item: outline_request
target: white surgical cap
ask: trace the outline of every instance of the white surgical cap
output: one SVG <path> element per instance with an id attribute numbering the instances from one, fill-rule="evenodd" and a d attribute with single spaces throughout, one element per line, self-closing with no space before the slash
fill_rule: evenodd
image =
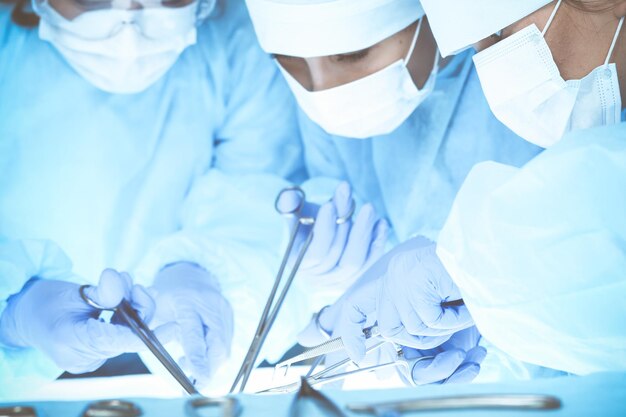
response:
<path id="1" fill-rule="evenodd" d="M 432 30 L 441 53 L 444 57 L 455 53 L 497 32 L 503 28 L 525 17 L 551 1 L 552 0 L 421 0 Z"/>
<path id="2" fill-rule="evenodd" d="M 352 52 L 367 48 L 402 30 L 420 18 L 424 13 L 419 0 L 246 0 L 248 7 L 260 44 L 266 52 L 292 56 L 305 57 L 324 56 Z"/>

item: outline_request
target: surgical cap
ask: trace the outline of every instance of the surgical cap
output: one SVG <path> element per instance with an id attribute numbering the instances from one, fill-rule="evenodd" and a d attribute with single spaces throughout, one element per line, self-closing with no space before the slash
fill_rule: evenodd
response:
<path id="1" fill-rule="evenodd" d="M 525 17 L 550 2 L 552 0 L 421 0 L 435 38 L 438 44 L 441 53 L 444 57 L 455 53 L 497 32 L 503 28 Z"/>
<path id="2" fill-rule="evenodd" d="M 246 0 L 248 7 L 260 44 L 266 52 L 299 57 L 311 57 L 332 55 L 358 51 L 369 47 L 385 39 L 407 27 L 425 14 L 418 0 Z"/>

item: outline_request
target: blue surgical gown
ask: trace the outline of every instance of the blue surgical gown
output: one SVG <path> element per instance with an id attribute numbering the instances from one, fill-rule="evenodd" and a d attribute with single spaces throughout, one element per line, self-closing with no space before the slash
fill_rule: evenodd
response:
<path id="1" fill-rule="evenodd" d="M 434 90 L 401 126 L 389 134 L 362 140 L 329 135 L 300 111 L 299 116 L 305 152 L 306 165 L 311 179 L 303 186 L 310 195 L 328 196 L 332 182 L 322 180 L 328 177 L 348 181 L 359 200 L 373 204 L 378 214 L 387 218 L 393 230 L 392 243 L 401 242 L 415 235 L 422 235 L 436 240 L 456 194 L 465 177 L 475 163 L 490 160 L 521 166 L 542 150 L 521 139 L 502 124 L 493 116 L 483 95 L 479 80 L 473 66 L 470 50 L 452 58 L 438 74 Z M 317 307 L 328 304 L 336 294 L 330 294 L 315 302 Z"/>
<path id="2" fill-rule="evenodd" d="M 293 99 L 272 61 L 258 46 L 243 1 L 229 1 L 221 14 L 210 18 L 199 28 L 197 44 L 188 48 L 164 77 L 141 93 L 116 96 L 99 90 L 76 74 L 51 44 L 39 40 L 37 30 L 19 27 L 10 21 L 10 7 L 0 5 L 0 234 L 13 249 L 0 262 L 14 273 L 0 275 L 0 301 L 19 290 L 26 280 L 47 270 L 65 269 L 86 282 L 96 282 L 103 268 L 108 267 L 130 271 L 138 283 L 149 284 L 158 270 L 168 263 L 179 261 L 196 262 L 218 277 L 223 293 L 234 308 L 235 330 L 230 364 L 214 379 L 225 385 L 245 353 L 279 261 L 279 249 L 287 233 L 284 220 L 274 212 L 273 203 L 277 192 L 291 180 L 299 180 L 303 170 L 301 148 Z M 38 372 L 49 376 L 52 372 L 39 365 L 46 360 L 31 360 L 37 352 L 12 350 L 0 348 L 0 396 L 10 396 L 21 388 L 11 384 L 12 375 L 31 375 Z M 68 257 L 40 257 L 35 252 L 43 244 L 64 252 Z M 281 324 L 284 341 L 299 327 L 293 315 Z M 24 256 L 11 256 L 15 251 L 24 251 Z"/>
<path id="3" fill-rule="evenodd" d="M 573 132 L 521 168 L 490 162 L 479 164 L 469 174 L 458 195 L 440 236 L 438 254 L 458 286 L 479 330 L 492 343 L 516 359 L 577 374 L 626 369 L 626 186 L 626 121 L 616 125 Z"/>

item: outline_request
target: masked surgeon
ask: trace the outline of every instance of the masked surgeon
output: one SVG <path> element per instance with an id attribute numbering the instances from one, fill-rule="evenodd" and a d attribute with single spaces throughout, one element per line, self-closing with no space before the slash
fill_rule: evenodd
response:
<path id="1" fill-rule="evenodd" d="M 261 295 L 269 292 L 286 228 L 274 209 L 274 197 L 289 179 L 299 179 L 301 153 L 292 97 L 274 64 L 258 46 L 242 1 L 178 0 L 165 2 L 150 0 L 117 1 L 37 0 L 0 5 L 0 326 L 0 397 L 15 399 L 39 381 L 51 380 L 65 370 L 77 373 L 93 370 L 110 357 L 142 349 L 140 342 L 125 326 L 97 321 L 98 312 L 79 298 L 79 283 L 100 284 L 89 289 L 91 297 L 103 306 L 113 307 L 126 297 L 165 341 L 173 338 L 181 347 L 185 370 L 206 388 L 227 380 L 216 389 L 227 389 L 249 342 L 262 307 Z M 295 331 L 295 324 L 285 323 L 284 331 Z M 223 365 L 229 354 L 234 366 Z"/>
<path id="2" fill-rule="evenodd" d="M 351 285 L 356 285 L 341 300 L 323 311 L 315 321 L 323 332 L 341 335 L 352 359 L 362 362 L 365 351 L 361 328 L 376 321 L 383 336 L 405 346 L 421 350 L 435 348 L 442 354 L 425 369 L 412 374 L 415 383 L 468 381 L 476 375 L 485 350 L 475 349 L 480 338 L 466 306 L 441 307 L 442 301 L 459 299 L 461 295 L 435 255 L 435 244 L 458 189 L 473 165 L 486 159 L 521 167 L 542 149 L 521 139 L 491 114 L 472 61 L 473 50 L 442 59 L 420 2 L 413 0 L 246 0 L 261 47 L 271 54 L 297 100 L 307 168 L 312 178 L 303 186 L 313 194 L 322 194 L 328 178 L 349 181 L 358 200 L 366 201 L 389 221 L 395 246 L 378 264 L 364 271 L 342 271 L 332 280 L 318 280 L 317 268 L 324 270 L 327 258 L 334 258 L 334 247 L 328 246 L 316 265 L 300 273 L 313 289 L 326 288 L 327 297 L 318 301 L 317 308 L 332 303 Z M 377 299 L 389 300 L 390 308 L 377 312 Z M 416 262 L 428 266 L 428 270 L 417 277 L 414 272 Z M 315 337 L 303 333 L 299 339 L 304 345 L 316 342 Z"/>

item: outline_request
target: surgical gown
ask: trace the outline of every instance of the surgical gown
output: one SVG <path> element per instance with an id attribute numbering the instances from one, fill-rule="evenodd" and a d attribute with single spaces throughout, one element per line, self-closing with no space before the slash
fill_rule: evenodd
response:
<path id="1" fill-rule="evenodd" d="M 626 187 L 626 121 L 616 125 L 574 132 L 521 168 L 489 162 L 477 165 L 471 172 L 459 192 L 449 217 L 440 235 L 438 254 L 458 286 L 479 330 L 492 343 L 516 359 L 577 374 L 626 369 Z"/>
<path id="2" fill-rule="evenodd" d="M 1 301 L 19 290 L 25 281 L 42 270 L 65 269 L 86 282 L 95 283 L 104 267 L 130 271 L 138 283 L 149 285 L 157 271 L 169 262 L 194 261 L 218 277 L 222 291 L 234 309 L 235 331 L 230 361 L 213 379 L 220 390 L 230 384 L 246 350 L 273 279 L 287 232 L 284 220 L 273 211 L 274 198 L 287 179 L 300 180 L 302 172 L 301 148 L 293 99 L 272 61 L 259 49 L 243 1 L 229 1 L 220 15 L 212 17 L 199 28 L 197 44 L 187 49 L 164 77 L 141 93 L 115 96 L 99 90 L 77 75 L 52 46 L 38 38 L 37 29 L 25 29 L 10 22 L 11 7 L 0 7 L 0 235 L 22 248 L 24 254 L 8 260 L 14 273 L 0 275 Z M 0 395 L 11 397 L 13 375 L 34 375 L 45 358 L 33 360 L 36 352 L 1 349 Z M 297 321 L 298 310 L 277 325 L 285 341 L 309 319 L 306 313 L 301 323 Z M 30 259 L 45 239 L 68 255 Z M 267 355 L 276 357 L 285 346 L 269 343 Z M 51 371 L 41 366 L 41 374 L 50 377 Z"/>
<path id="3" fill-rule="evenodd" d="M 328 195 L 330 190 L 324 178 L 334 178 L 348 181 L 361 201 L 373 203 L 378 214 L 388 219 L 393 230 L 392 243 L 402 242 L 415 235 L 422 235 L 436 240 L 458 189 L 474 164 L 488 159 L 518 166 L 523 165 L 542 150 L 521 139 L 498 121 L 491 113 L 474 70 L 470 50 L 453 58 L 438 74 L 434 91 L 428 97 L 399 128 L 387 135 L 361 140 L 330 135 L 300 112 L 299 116 L 305 150 L 306 165 L 311 179 L 304 185 L 309 195 Z M 328 294 L 316 301 L 317 307 L 330 303 L 337 294 Z"/>

